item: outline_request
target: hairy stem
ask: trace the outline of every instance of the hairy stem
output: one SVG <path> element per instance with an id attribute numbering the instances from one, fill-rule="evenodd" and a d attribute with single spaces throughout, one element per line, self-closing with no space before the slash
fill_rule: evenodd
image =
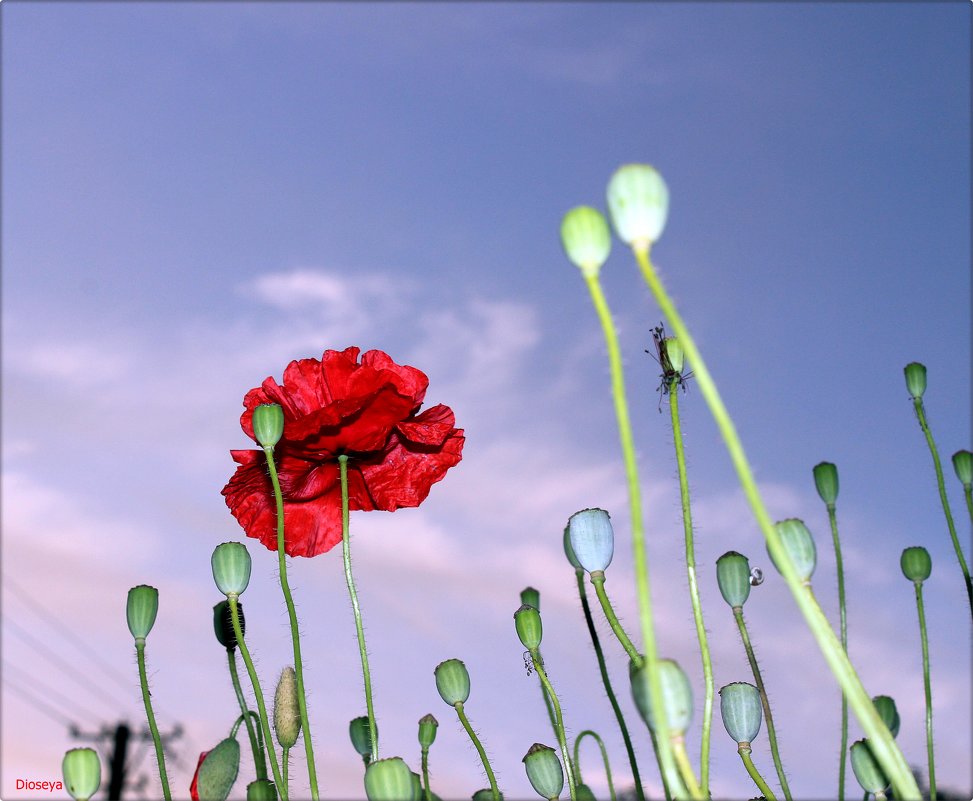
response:
<path id="1" fill-rule="evenodd" d="M 616 796 L 613 784 L 612 773 L 606 748 L 602 739 L 597 733 L 592 730 L 584 730 L 575 738 L 573 760 L 576 784 L 580 785 L 582 782 L 582 777 L 580 768 L 579 749 L 580 744 L 583 737 L 589 736 L 596 740 L 602 756 L 611 801 L 616 801 Z"/>
<path id="2" fill-rule="evenodd" d="M 547 694 L 551 701 L 555 715 L 555 732 L 561 752 L 565 771 L 567 775 L 569 790 L 571 801 L 576 801 L 576 785 L 574 771 L 564 732 L 563 717 L 558 699 L 544 669 L 542 660 L 538 651 L 535 649 L 530 652 L 534 667 Z"/>
<path id="3" fill-rule="evenodd" d="M 933 738 L 932 704 L 927 631 L 921 581 L 915 581 L 915 590 L 920 632 L 923 668 L 925 703 L 925 719 L 928 771 L 929 799 L 936 799 L 936 787 Z"/>
<path id="4" fill-rule="evenodd" d="M 235 649 L 227 648 L 228 665 L 232 683 L 244 720 L 250 742 L 254 760 L 257 779 L 266 780 L 267 776 L 266 760 L 262 743 L 258 743 L 256 733 L 249 715 L 246 702 L 239 679 L 235 656 Z"/>
<path id="5" fill-rule="evenodd" d="M 843 563 L 836 514 L 835 503 L 828 503 L 827 508 L 832 535 L 836 561 L 840 624 L 840 637 L 843 650 L 847 654 L 848 650 L 847 639 L 847 623 L 846 604 Z M 841 737 L 838 786 L 838 801 L 844 801 L 848 732 L 848 711 L 847 696 L 842 691 L 841 714 Z"/>
<path id="6" fill-rule="evenodd" d="M 751 748 L 740 747 L 738 751 L 747 771 L 767 801 L 776 801 L 776 798 L 772 791 L 756 768 L 750 755 L 751 753 Z"/>
<path id="7" fill-rule="evenodd" d="M 495 776 L 488 758 L 482 745 L 471 725 L 465 713 L 463 703 L 459 701 L 454 705 L 460 721 L 474 745 L 479 755 L 488 778 L 493 796 L 493 801 L 500 801 L 501 795 L 496 782 Z"/>
<path id="8" fill-rule="evenodd" d="M 145 639 L 140 637 L 135 640 L 140 683 L 147 720 L 153 740 L 163 794 L 165 801 L 171 801 L 171 798 L 165 762 L 164 750 L 152 707 L 145 665 Z"/>

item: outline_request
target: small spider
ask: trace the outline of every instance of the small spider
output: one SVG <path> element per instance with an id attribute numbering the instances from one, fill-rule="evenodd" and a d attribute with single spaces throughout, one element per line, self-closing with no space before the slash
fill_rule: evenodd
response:
<path id="1" fill-rule="evenodd" d="M 760 568 L 754 567 L 751 571 L 749 582 L 750 582 L 751 586 L 757 586 L 764 582 L 764 577 L 763 572 Z"/>
<path id="2" fill-rule="evenodd" d="M 658 409 L 661 414 L 661 401 L 663 396 L 669 394 L 674 385 L 682 387 L 684 394 L 686 390 L 686 381 L 692 376 L 692 372 L 684 374 L 674 369 L 668 355 L 664 325 L 662 323 L 653 329 L 653 338 L 658 356 L 653 356 L 662 369 L 658 391 L 660 395 Z M 652 356 L 651 352 L 646 348 L 645 352 Z"/>

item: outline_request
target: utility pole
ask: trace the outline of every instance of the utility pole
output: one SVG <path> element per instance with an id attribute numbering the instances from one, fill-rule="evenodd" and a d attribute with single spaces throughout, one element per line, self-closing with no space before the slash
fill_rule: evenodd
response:
<path id="1" fill-rule="evenodd" d="M 134 734 L 126 722 L 119 722 L 115 727 L 103 726 L 97 734 L 85 734 L 76 727 L 72 726 L 69 733 L 76 739 L 92 741 L 102 746 L 111 741 L 112 747 L 108 760 L 109 767 L 108 796 L 109 801 L 121 801 L 126 785 L 126 780 L 130 767 L 127 760 L 128 747 L 131 740 L 144 741 L 152 741 L 151 732 L 146 729 Z M 182 727 L 177 724 L 171 732 L 161 736 L 163 747 L 167 749 L 169 741 L 179 738 L 182 734 Z"/>

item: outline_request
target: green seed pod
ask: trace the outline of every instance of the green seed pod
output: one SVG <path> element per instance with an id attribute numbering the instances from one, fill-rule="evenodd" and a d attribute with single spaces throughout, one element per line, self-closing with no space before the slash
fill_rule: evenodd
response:
<path id="1" fill-rule="evenodd" d="M 438 665 L 434 671 L 438 691 L 444 702 L 451 706 L 466 702 L 470 693 L 470 677 L 464 663 L 457 659 L 448 659 Z"/>
<path id="2" fill-rule="evenodd" d="M 596 801 L 596 797 L 588 785 L 579 782 L 576 787 L 576 801 Z"/>
<path id="3" fill-rule="evenodd" d="M 921 399 L 926 389 L 927 381 L 926 367 L 922 364 L 917 362 L 911 362 L 904 369 L 905 378 L 908 390 L 913 399 L 917 400 Z"/>
<path id="4" fill-rule="evenodd" d="M 532 587 L 526 587 L 520 594 L 521 603 L 534 607 L 536 610 L 540 611 L 540 594 L 538 590 Z"/>
<path id="5" fill-rule="evenodd" d="M 657 241 L 665 225 L 668 211 L 668 189 L 660 174 L 651 166 L 644 164 L 628 164 L 617 169 L 610 179 L 607 190 L 607 202 L 612 223 L 619 238 L 628 245 L 639 243 L 649 244 Z"/>
<path id="6" fill-rule="evenodd" d="M 973 453 L 968 450 L 960 450 L 952 455 L 952 461 L 957 477 L 964 486 L 968 488 L 973 482 Z"/>
<path id="7" fill-rule="evenodd" d="M 422 801 L 424 794 L 421 777 L 419 773 L 412 771 L 412 792 L 411 801 Z"/>
<path id="8" fill-rule="evenodd" d="M 813 538 L 807 526 L 800 519 L 792 518 L 776 522 L 775 525 L 784 547 L 794 566 L 800 580 L 805 583 L 809 583 L 816 566 L 816 550 Z M 780 571 L 780 567 L 767 547 L 776 568 Z"/>
<path id="9" fill-rule="evenodd" d="M 277 794 L 275 785 L 272 781 L 265 779 L 252 781 L 247 787 L 247 801 L 277 801 Z"/>
<path id="10" fill-rule="evenodd" d="M 425 714 L 419 721 L 418 738 L 421 748 L 425 750 L 431 747 L 435 740 L 438 726 L 438 720 L 431 714 Z"/>
<path id="11" fill-rule="evenodd" d="M 539 611 L 534 607 L 524 603 L 514 614 L 516 631 L 523 646 L 532 652 L 539 647 L 542 639 L 542 623 Z"/>
<path id="12" fill-rule="evenodd" d="M 534 743 L 523 758 L 528 778 L 535 791 L 545 799 L 557 799 L 563 789 L 564 783 L 564 773 L 559 759 L 554 749 L 542 744 Z"/>
<path id="13" fill-rule="evenodd" d="M 247 588 L 251 572 L 251 558 L 245 544 L 238 542 L 227 542 L 217 546 L 212 555 L 211 562 L 214 579 L 221 592 L 228 596 L 242 594 Z"/>
<path id="14" fill-rule="evenodd" d="M 862 789 L 870 793 L 883 792 L 889 788 L 889 782 L 869 747 L 867 739 L 862 739 L 852 744 L 850 748 L 850 754 L 852 769 Z"/>
<path id="15" fill-rule="evenodd" d="M 721 715 L 727 732 L 736 743 L 752 743 L 759 731 L 762 719 L 762 706 L 759 692 L 754 685 L 744 682 L 734 682 L 719 689 Z"/>
<path id="16" fill-rule="evenodd" d="M 872 702 L 886 726 L 889 730 L 893 737 L 896 737 L 900 729 L 901 720 L 894 701 L 890 696 L 880 695 L 872 698 Z"/>
<path id="17" fill-rule="evenodd" d="M 197 770 L 197 786 L 199 798 L 206 800 L 225 801 L 238 775 L 240 759 L 240 747 L 236 739 L 230 737 L 223 740 L 209 752 Z"/>
<path id="18" fill-rule="evenodd" d="M 579 268 L 586 277 L 597 276 L 602 266 L 608 258 L 611 248 L 611 234 L 605 217 L 600 211 L 588 206 L 579 206 L 568 211 L 563 217 L 560 231 L 562 245 L 569 260 Z"/>
<path id="19" fill-rule="evenodd" d="M 237 642 L 232 625 L 232 617 L 228 601 L 224 600 L 214 605 L 214 629 L 217 639 L 223 647 L 232 650 L 236 648 Z M 245 619 L 242 602 L 238 601 L 237 608 L 241 631 L 245 634 Z"/>
<path id="20" fill-rule="evenodd" d="M 145 585 L 139 585 L 129 590 L 127 600 L 127 620 L 129 629 L 136 642 L 145 639 L 153 627 L 158 611 L 158 589 Z"/>
<path id="21" fill-rule="evenodd" d="M 666 356 L 669 362 L 669 365 L 675 373 L 682 374 L 685 364 L 685 355 L 682 347 L 677 338 L 673 337 L 667 337 L 663 340 Z"/>
<path id="22" fill-rule="evenodd" d="M 563 537 L 563 545 L 566 558 L 575 570 L 583 569 L 575 554 L 570 541 L 570 526 L 565 526 Z"/>
<path id="23" fill-rule="evenodd" d="M 927 550 L 920 546 L 904 548 L 900 561 L 900 566 L 905 577 L 914 582 L 922 582 L 929 578 L 931 571 L 931 558 Z"/>
<path id="24" fill-rule="evenodd" d="M 583 568 L 588 572 L 604 571 L 611 563 L 613 556 L 613 530 L 608 512 L 601 509 L 595 508 L 581 510 L 570 517 L 568 523 L 570 543 L 575 556 Z"/>
<path id="25" fill-rule="evenodd" d="M 692 720 L 693 710 L 692 690 L 687 676 L 678 664 L 672 659 L 660 659 L 657 663 L 664 705 L 670 736 L 675 736 L 684 734 Z M 630 662 L 630 679 L 634 700 L 644 722 L 654 731 L 656 729 L 653 716 L 649 680 L 648 665 L 644 662 L 641 668 L 636 668 L 634 662 Z"/>
<path id="26" fill-rule="evenodd" d="M 67 751 L 62 761 L 62 772 L 64 783 L 64 787 L 71 796 L 79 801 L 86 801 L 99 790 L 101 782 L 101 764 L 97 753 L 92 748 L 75 748 Z"/>
<path id="27" fill-rule="evenodd" d="M 412 801 L 413 795 L 413 773 L 404 760 L 398 757 L 392 757 L 373 762 L 366 768 L 364 780 L 365 791 L 368 801 Z"/>
<path id="28" fill-rule="evenodd" d="M 296 673 L 293 667 L 287 666 L 283 670 L 279 679 L 275 694 L 273 716 L 274 728 L 278 741 L 282 748 L 291 748 L 295 743 L 301 730 L 301 719 L 299 705 Z"/>
<path id="29" fill-rule="evenodd" d="M 751 573 L 748 558 L 734 551 L 730 551 L 723 554 L 717 561 L 717 579 L 720 591 L 726 602 L 733 608 L 743 606 L 749 596 L 751 587 L 750 579 Z"/>
<path id="30" fill-rule="evenodd" d="M 284 414 L 282 408 L 278 403 L 258 405 L 253 411 L 252 420 L 255 440 L 262 446 L 266 448 L 272 448 L 278 443 L 282 436 L 284 427 Z"/>
<path id="31" fill-rule="evenodd" d="M 349 726 L 349 735 L 354 748 L 361 757 L 371 758 L 371 744 L 369 720 L 367 716 L 362 716 L 351 720 Z"/>
<path id="32" fill-rule="evenodd" d="M 827 462 L 821 462 L 813 468 L 813 475 L 818 494 L 824 503 L 831 507 L 836 503 L 839 489 L 839 482 L 837 468 L 833 463 Z"/>
<path id="33" fill-rule="evenodd" d="M 472 796 L 473 801 L 493 801 L 493 793 L 492 789 L 488 787 L 476 791 Z M 503 801 L 503 794 L 499 793 L 500 800 Z"/>

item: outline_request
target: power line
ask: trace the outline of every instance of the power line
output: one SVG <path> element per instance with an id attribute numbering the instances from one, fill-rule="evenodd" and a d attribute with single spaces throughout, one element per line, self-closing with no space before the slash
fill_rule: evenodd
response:
<path id="1" fill-rule="evenodd" d="M 75 724 L 59 712 L 35 697 L 28 691 L 11 682 L 9 678 L 5 676 L 3 680 L 4 684 L 27 701 L 39 711 L 43 713 L 61 725 L 70 727 Z"/>
<path id="2" fill-rule="evenodd" d="M 97 720 L 101 716 L 86 709 L 75 700 L 67 697 L 54 688 L 43 684 L 34 677 L 29 676 L 24 670 L 4 659 L 3 664 L 5 671 L 13 671 L 22 675 L 17 681 L 43 692 L 47 698 L 60 703 L 62 709 L 75 712 L 78 718 L 85 717 L 91 720 Z"/>

